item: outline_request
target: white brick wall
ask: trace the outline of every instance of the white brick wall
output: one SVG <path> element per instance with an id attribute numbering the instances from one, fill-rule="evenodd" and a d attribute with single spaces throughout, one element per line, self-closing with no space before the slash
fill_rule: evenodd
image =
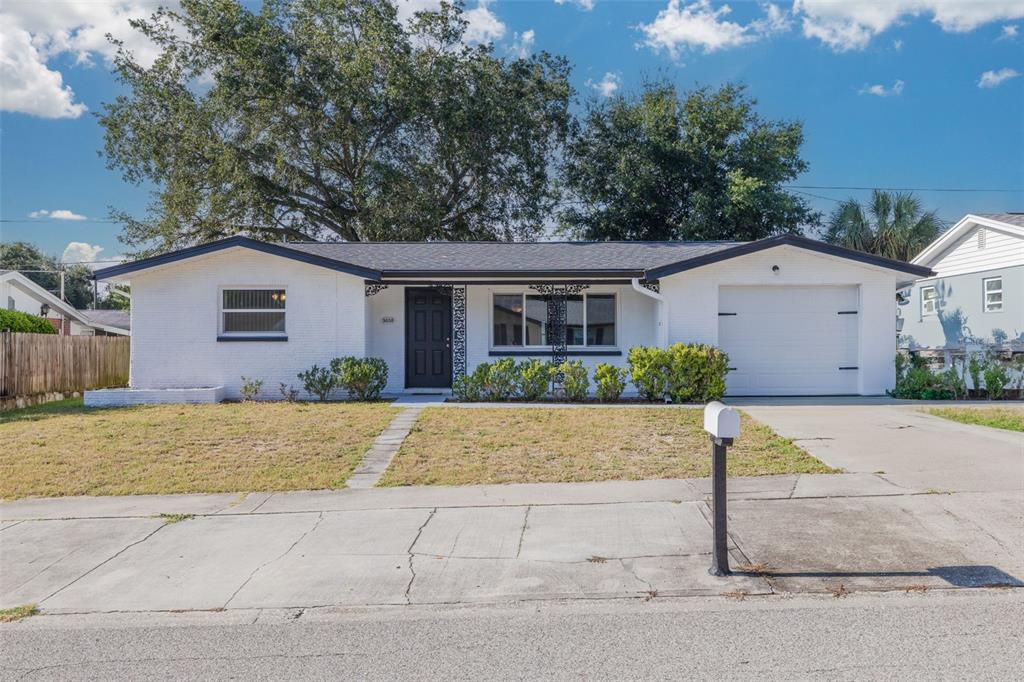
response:
<path id="1" fill-rule="evenodd" d="M 132 388 L 173 388 L 223 385 L 227 398 L 238 398 L 242 375 L 265 381 L 260 398 L 279 399 L 279 381 L 302 389 L 296 375 L 316 363 L 323 366 L 333 358 L 345 355 L 365 355 L 365 298 L 362 278 L 239 247 L 135 274 L 131 279 L 133 302 L 131 384 Z M 287 289 L 286 342 L 218 342 L 219 287 L 273 286 Z"/>
<path id="2" fill-rule="evenodd" d="M 718 295 L 720 286 L 737 285 L 766 286 L 831 285 L 857 285 L 860 289 L 859 340 L 859 393 L 866 395 L 880 394 L 893 387 L 895 380 L 894 360 L 896 351 L 895 306 L 896 274 L 884 269 L 793 247 L 784 246 L 736 258 L 661 279 L 661 290 L 669 307 L 669 343 L 692 342 L 718 345 Z M 809 330 L 794 330 L 794 336 L 798 338 Z M 773 264 L 781 267 L 778 273 L 771 272 Z"/>

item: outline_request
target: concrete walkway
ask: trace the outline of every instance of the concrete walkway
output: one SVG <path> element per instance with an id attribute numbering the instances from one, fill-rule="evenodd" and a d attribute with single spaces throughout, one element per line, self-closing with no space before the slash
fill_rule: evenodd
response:
<path id="1" fill-rule="evenodd" d="M 0 505 L 0 607 L 37 602 L 47 612 L 141 611 L 485 602 L 534 599 L 689 596 L 731 593 L 763 594 L 869 590 L 939 589 L 1022 584 L 1024 561 L 1024 436 L 939 420 L 900 406 L 752 406 L 749 411 L 833 466 L 842 466 L 852 473 L 730 479 L 730 515 L 732 566 L 747 569 L 726 580 L 708 576 L 710 541 L 706 479 L 594 483 L 368 489 L 267 494 L 152 496 L 21 500 Z M 192 514 L 188 519 L 168 524 L 156 514 Z"/>
<path id="2" fill-rule="evenodd" d="M 393 419 L 385 430 L 380 434 L 346 483 L 348 488 L 372 488 L 378 483 L 426 405 L 405 406 Z"/>

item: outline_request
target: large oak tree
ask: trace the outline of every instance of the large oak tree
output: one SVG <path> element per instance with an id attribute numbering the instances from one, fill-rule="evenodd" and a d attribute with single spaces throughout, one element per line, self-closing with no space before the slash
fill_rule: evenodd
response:
<path id="1" fill-rule="evenodd" d="M 508 239 L 535 236 L 552 209 L 551 162 L 568 129 L 570 90 L 566 60 L 542 54 L 523 59 L 500 59 L 489 46 L 466 46 L 460 5 L 442 5 L 440 11 L 419 13 L 409 25 L 399 22 L 394 6 L 385 0 L 267 0 L 254 12 L 234 0 L 183 0 L 180 11 L 160 9 L 150 19 L 133 23 L 163 51 L 153 66 L 145 69 L 126 49 L 120 49 L 114 69 L 127 89 L 101 113 L 108 163 L 131 181 L 157 187 L 148 216 L 139 219 L 114 211 L 125 224 L 125 240 L 141 252 L 184 246 L 240 232 L 263 238 L 372 240 L 393 239 Z"/>
<path id="2" fill-rule="evenodd" d="M 701 88 L 681 96 L 672 84 L 656 83 L 647 85 L 637 98 L 620 96 L 592 105 L 569 143 L 563 174 L 566 203 L 560 214 L 560 229 L 575 237 L 596 240 L 753 240 L 781 233 L 796 232 L 819 223 L 820 218 L 805 201 L 781 187 L 808 168 L 800 153 L 803 134 L 800 122 L 763 120 L 755 111 L 756 102 L 746 96 L 741 86 L 727 85 L 717 90 Z"/>

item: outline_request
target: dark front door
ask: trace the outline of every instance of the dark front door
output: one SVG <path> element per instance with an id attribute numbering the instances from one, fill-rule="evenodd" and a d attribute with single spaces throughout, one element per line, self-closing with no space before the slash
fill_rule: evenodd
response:
<path id="1" fill-rule="evenodd" d="M 410 388 L 447 388 L 451 386 L 452 365 L 451 346 L 451 297 L 433 289 L 406 288 L 406 386 Z"/>

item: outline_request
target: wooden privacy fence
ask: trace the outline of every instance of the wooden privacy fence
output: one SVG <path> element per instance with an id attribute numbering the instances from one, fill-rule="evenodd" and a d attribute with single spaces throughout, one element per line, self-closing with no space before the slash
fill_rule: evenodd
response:
<path id="1" fill-rule="evenodd" d="M 0 396 L 26 396 L 51 392 L 66 392 L 128 385 L 131 341 L 128 337 L 102 336 L 77 336 L 0 332 Z"/>

